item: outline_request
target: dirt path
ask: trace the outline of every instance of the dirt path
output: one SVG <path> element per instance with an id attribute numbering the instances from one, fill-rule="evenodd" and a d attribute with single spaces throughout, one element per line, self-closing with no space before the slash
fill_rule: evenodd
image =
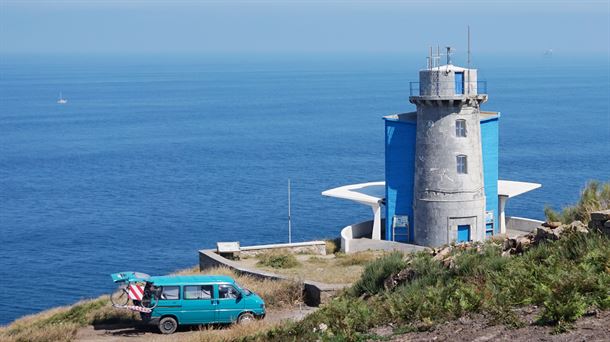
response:
<path id="1" fill-rule="evenodd" d="M 176 341 L 185 340 L 200 332 L 200 328 L 196 326 L 192 327 L 180 327 L 177 332 L 171 335 L 164 335 L 160 334 L 157 328 L 145 325 L 138 321 L 131 325 L 123 325 L 89 326 L 79 329 L 75 341 L 100 342 L 139 341 Z M 288 309 L 276 310 L 269 309 L 264 321 L 269 322 L 279 322 L 285 320 L 300 320 L 306 315 L 316 310 L 318 308 L 303 306 Z M 231 326 L 221 326 L 217 327 L 210 327 L 213 331 L 219 329 L 231 329 Z"/>

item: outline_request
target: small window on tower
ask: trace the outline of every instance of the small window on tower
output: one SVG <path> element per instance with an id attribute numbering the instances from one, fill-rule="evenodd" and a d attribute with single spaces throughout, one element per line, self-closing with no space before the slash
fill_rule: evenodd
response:
<path id="1" fill-rule="evenodd" d="M 465 155 L 458 155 L 457 158 L 457 173 L 460 174 L 467 174 L 467 156 Z"/>
<path id="2" fill-rule="evenodd" d="M 456 136 L 459 137 L 466 137 L 466 121 L 463 119 L 459 119 L 457 120 L 456 121 Z"/>

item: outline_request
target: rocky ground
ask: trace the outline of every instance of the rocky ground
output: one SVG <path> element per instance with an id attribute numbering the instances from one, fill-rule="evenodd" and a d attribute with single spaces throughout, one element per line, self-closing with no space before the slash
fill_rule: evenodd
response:
<path id="1" fill-rule="evenodd" d="M 379 335 L 387 337 L 389 341 L 411 341 L 415 342 L 432 341 L 475 341 L 479 342 L 486 341 L 521 341 L 525 342 L 548 341 L 575 342 L 610 341 L 610 312 L 601 312 L 584 317 L 573 324 L 573 328 L 563 333 L 554 333 L 553 328 L 535 325 L 534 320 L 536 310 L 526 310 L 521 314 L 526 326 L 519 328 L 513 328 L 502 325 L 495 325 L 487 318 L 482 315 L 471 315 L 439 325 L 434 330 L 423 332 L 416 332 L 397 335 L 392 335 L 392 327 L 387 326 L 378 328 L 373 331 Z"/>
<path id="2" fill-rule="evenodd" d="M 456 320 L 444 323 L 429 331 L 394 335 L 392 326 L 387 326 L 376 328 L 372 332 L 393 342 L 404 341 L 422 342 L 427 341 L 475 341 L 479 342 L 488 341 L 521 341 L 525 342 L 546 341 L 577 342 L 610 341 L 610 312 L 599 312 L 584 317 L 573 324 L 573 328 L 566 332 L 558 334 L 554 332 L 552 327 L 536 326 L 534 322 L 537 310 L 532 309 L 520 312 L 521 319 L 527 324 L 522 328 L 514 328 L 495 324 L 484 316 L 479 314 L 466 316 Z M 173 335 L 162 335 L 153 327 L 136 324 L 128 326 L 90 326 L 80 329 L 75 341 L 99 342 L 140 341 L 174 341 L 187 340 L 200 332 L 198 327 L 182 328 Z M 293 320 L 299 320 L 316 309 L 304 307 L 300 310 L 296 308 L 270 312 L 266 319 L 275 322 L 288 319 Z M 216 327 L 212 329 L 229 329 L 229 327 Z"/>

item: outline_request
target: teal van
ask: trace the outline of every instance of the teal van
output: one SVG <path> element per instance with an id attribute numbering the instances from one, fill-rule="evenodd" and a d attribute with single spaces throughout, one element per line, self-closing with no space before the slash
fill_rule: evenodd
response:
<path id="1" fill-rule="evenodd" d="M 112 278 L 117 282 L 122 281 L 133 282 L 143 281 L 151 287 L 150 293 L 154 293 L 157 298 L 155 305 L 149 313 L 141 312 L 141 316 L 144 321 L 158 326 L 160 331 L 165 334 L 173 334 L 179 325 L 193 325 L 217 323 L 245 323 L 265 316 L 265 304 L 262 298 L 245 288 L 239 286 L 231 277 L 218 275 L 187 275 L 165 276 L 149 276 L 140 273 L 126 272 L 119 274 L 113 274 Z"/>

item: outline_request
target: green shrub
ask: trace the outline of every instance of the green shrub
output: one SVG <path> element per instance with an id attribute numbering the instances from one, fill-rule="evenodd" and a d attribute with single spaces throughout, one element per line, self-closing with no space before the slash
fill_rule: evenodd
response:
<path id="1" fill-rule="evenodd" d="M 259 254 L 257 257 L 259 260 L 257 264 L 263 266 L 275 268 L 291 268 L 295 267 L 299 265 L 299 263 L 294 255 L 284 252 L 270 252 L 268 253 Z"/>
<path id="2" fill-rule="evenodd" d="M 377 259 L 378 255 L 373 252 L 369 251 L 362 251 L 357 253 L 349 254 L 337 253 L 336 255 L 337 259 L 337 263 L 342 266 L 366 265 L 373 260 Z"/>
<path id="3" fill-rule="evenodd" d="M 590 221 L 590 214 L 594 211 L 610 209 L 610 182 L 601 183 L 598 181 L 592 180 L 587 183 L 585 187 L 581 192 L 580 198 L 577 204 L 573 206 L 564 207 L 560 213 L 547 206 L 544 211 L 547 221 L 559 221 L 567 224 L 572 222 L 578 220 L 586 224 Z"/>
<path id="4" fill-rule="evenodd" d="M 543 302 L 543 310 L 538 321 L 541 324 L 563 325 L 567 322 L 572 322 L 581 317 L 586 311 L 589 306 L 588 302 L 584 295 L 580 292 L 578 286 L 575 286 L 574 279 L 569 279 L 569 281 L 563 281 L 555 286 L 548 294 Z"/>
<path id="5" fill-rule="evenodd" d="M 366 332 L 371 326 L 373 322 L 373 312 L 365 301 L 357 299 L 353 300 L 348 298 L 340 298 L 331 302 L 321 310 L 319 315 L 318 320 L 327 325 L 328 329 L 323 335 L 329 336 L 334 336 L 336 340 L 354 341 L 358 340 L 361 334 Z"/>
<path id="6" fill-rule="evenodd" d="M 383 284 L 385 279 L 392 274 L 400 271 L 406 266 L 406 262 L 403 259 L 403 253 L 395 251 L 369 263 L 365 268 L 360 280 L 358 281 L 350 288 L 349 293 L 353 296 L 357 297 L 365 293 L 372 295 L 381 292 L 384 288 Z"/>

